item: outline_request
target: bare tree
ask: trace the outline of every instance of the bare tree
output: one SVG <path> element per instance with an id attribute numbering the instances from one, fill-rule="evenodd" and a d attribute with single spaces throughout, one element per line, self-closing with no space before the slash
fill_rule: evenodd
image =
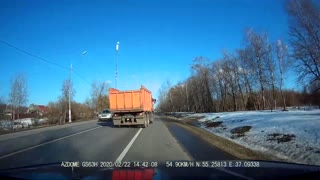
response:
<path id="1" fill-rule="evenodd" d="M 217 72 L 215 71 L 215 67 L 213 62 L 212 61 L 209 67 L 209 90 L 211 94 L 212 100 L 213 101 L 212 104 L 213 105 L 212 110 L 215 112 L 219 112 L 221 107 L 220 108 L 221 99 L 223 98 L 221 98 L 219 82 L 220 82 L 218 76 L 217 77 Z"/>
<path id="2" fill-rule="evenodd" d="M 202 84 L 200 80 L 200 77 L 198 76 L 193 75 L 190 80 L 190 84 L 188 87 L 188 91 L 190 92 L 190 96 L 189 101 L 192 105 L 191 107 L 193 112 L 203 112 L 204 101 L 203 96 L 203 89 Z"/>
<path id="3" fill-rule="evenodd" d="M 218 111 L 225 111 L 228 109 L 227 106 L 228 85 L 227 83 L 226 76 L 227 78 L 226 72 L 224 69 L 224 64 L 222 60 L 217 60 L 213 62 L 213 75 L 217 80 L 215 81 L 217 81 L 216 85 L 218 86 L 217 96 L 219 104 L 219 108 Z"/>
<path id="4" fill-rule="evenodd" d="M 289 29 L 290 43 L 292 47 L 292 58 L 297 61 L 296 68 L 299 74 L 298 80 L 301 82 L 306 80 L 310 83 L 320 80 L 320 16 L 320 8 L 318 3 L 315 3 L 318 1 L 306 0 L 290 0 L 287 4 L 287 12 L 289 16 Z"/>
<path id="5" fill-rule="evenodd" d="M 199 78 L 199 81 L 196 83 L 199 83 L 198 88 L 198 96 L 199 102 L 200 112 L 208 112 L 212 111 L 213 106 L 212 95 L 211 97 L 209 78 L 210 80 L 210 71 L 209 66 L 210 68 L 210 62 L 208 58 L 202 57 L 198 57 L 194 59 L 193 64 L 191 68 L 194 76 L 195 77 Z"/>
<path id="6" fill-rule="evenodd" d="M 158 110 L 164 112 L 172 111 L 172 107 L 171 103 L 172 103 L 171 95 L 169 93 L 171 86 L 171 84 L 169 80 L 168 80 L 164 83 L 163 83 L 159 90 L 158 104 L 157 107 Z"/>
<path id="7" fill-rule="evenodd" d="M 310 83 L 309 90 L 310 91 L 312 98 L 312 104 L 317 105 L 318 105 L 320 109 L 320 105 L 320 81 L 314 81 L 311 85 Z"/>
<path id="8" fill-rule="evenodd" d="M 269 75 L 266 77 L 267 81 L 267 82 L 271 88 L 271 100 L 270 107 L 271 111 L 277 107 L 276 94 L 277 96 L 276 91 L 277 87 L 275 86 L 277 85 L 276 83 L 278 75 L 278 74 L 276 70 L 276 63 L 274 58 L 273 58 L 271 45 L 270 44 L 266 44 L 266 48 L 268 55 L 266 58 L 266 70 Z"/>
<path id="9" fill-rule="evenodd" d="M 247 97 L 246 105 L 246 109 L 250 110 L 254 109 L 257 110 L 258 108 L 259 99 L 254 91 L 255 91 L 258 81 L 255 75 L 256 70 L 254 65 L 252 61 L 250 59 L 250 51 L 247 49 L 239 49 L 241 50 L 237 50 L 237 57 L 239 60 L 239 74 L 242 79 L 243 79 L 245 90 Z"/>
<path id="10" fill-rule="evenodd" d="M 66 102 L 69 100 L 69 92 L 70 94 L 71 101 L 73 101 L 73 97 L 74 97 L 76 92 L 74 88 L 73 87 L 73 83 L 68 79 L 66 80 L 64 80 L 62 86 L 61 90 L 62 94 L 60 98 L 62 100 Z"/>
<path id="11" fill-rule="evenodd" d="M 5 102 L 4 97 L 2 96 L 0 96 L 0 104 L 4 104 Z M 1 83 L 0 86 L 0 90 L 3 88 Z"/>
<path id="12" fill-rule="evenodd" d="M 178 112 L 181 111 L 182 104 L 181 99 L 182 101 L 181 96 L 181 92 L 179 91 L 180 85 L 178 84 L 175 86 L 174 86 L 169 90 L 168 95 L 170 99 L 169 98 L 170 104 L 171 106 L 170 111 L 174 112 Z"/>
<path id="13" fill-rule="evenodd" d="M 267 77 L 266 73 L 268 68 L 268 62 L 271 56 L 271 52 L 268 40 L 268 37 L 266 33 L 260 34 L 259 34 L 255 32 L 251 29 L 249 29 L 246 33 L 246 40 L 247 44 L 246 46 L 246 50 L 248 53 L 250 62 L 249 64 L 253 67 L 250 69 L 255 69 L 255 73 L 254 74 L 259 81 L 260 88 L 260 92 L 262 103 L 261 108 L 265 110 L 266 102 L 265 94 L 267 82 Z"/>
<path id="14" fill-rule="evenodd" d="M 87 97 L 84 103 L 85 105 L 86 103 L 86 107 L 87 105 L 90 109 L 94 110 L 95 108 L 95 106 L 94 105 L 91 97 Z"/>
<path id="15" fill-rule="evenodd" d="M 185 99 L 185 111 L 189 112 L 191 111 L 190 104 L 190 100 L 189 102 L 191 92 L 190 91 L 190 81 L 188 80 L 187 79 L 184 83 Z"/>
<path id="16" fill-rule="evenodd" d="M 59 102 L 49 102 L 47 106 L 48 107 L 48 111 L 47 116 L 49 125 L 50 124 L 55 124 L 60 123 L 61 125 L 62 121 L 62 117 L 66 117 L 62 115 L 62 113 L 64 110 L 65 109 L 61 109 L 61 105 L 63 105 Z"/>
<path id="17" fill-rule="evenodd" d="M 242 75 L 243 69 L 240 65 L 240 61 L 238 55 L 237 57 L 237 53 L 233 58 L 234 58 L 232 62 L 231 63 L 231 68 L 234 74 L 235 79 L 234 79 L 239 93 L 240 95 L 241 108 L 240 109 L 244 110 L 245 108 L 245 97 L 244 93 L 245 85 L 244 81 L 245 82 Z"/>
<path id="18" fill-rule="evenodd" d="M 12 106 L 13 108 L 13 112 L 17 112 L 17 117 L 19 120 L 20 107 L 26 104 L 28 100 L 28 89 L 26 76 L 22 74 L 19 74 L 15 76 L 11 84 L 11 90 L 9 96 L 9 102 Z M 16 115 L 13 115 L 13 119 L 15 116 Z"/>
<path id="19" fill-rule="evenodd" d="M 109 108 L 109 99 L 108 95 L 109 89 L 109 83 L 107 82 L 98 82 L 96 81 L 92 83 L 91 88 L 91 99 L 92 105 L 96 112 L 96 113 L 106 108 Z"/>
<path id="20" fill-rule="evenodd" d="M 73 84 L 70 79 L 66 79 L 68 80 L 64 80 L 62 86 L 61 91 L 62 93 L 59 99 L 59 100 L 62 105 L 63 119 L 63 123 L 65 122 L 67 113 L 68 111 L 69 103 L 68 105 L 69 100 L 69 96 L 70 96 L 70 100 L 72 103 L 73 99 L 73 98 L 76 92 L 74 88 L 73 89 Z"/>
<path id="21" fill-rule="evenodd" d="M 276 108 L 278 102 L 282 102 L 284 111 L 288 105 L 295 105 L 316 104 L 320 101 L 311 101 L 312 98 L 319 100 L 320 80 L 320 10 L 317 1 L 307 0 L 288 0 L 289 28 L 290 42 L 292 49 L 292 55 L 289 59 L 289 49 L 283 41 L 278 41 L 274 50 L 270 44 L 267 33 L 260 33 L 256 32 L 251 29 L 246 32 L 245 37 L 245 47 L 233 53 L 224 53 L 221 59 L 210 61 L 207 58 L 199 57 L 194 60 L 191 68 L 192 74 L 183 84 L 174 85 L 162 90 L 160 94 L 158 107 L 162 107 L 163 110 L 170 111 L 190 110 L 195 112 L 224 111 L 246 109 L 250 110 L 255 109 L 265 109 L 268 104 L 272 110 Z M 284 90 L 284 86 L 285 76 L 292 62 L 291 60 L 295 60 L 300 82 L 307 79 L 309 91 L 304 93 L 299 93 L 292 90 Z M 281 92 L 281 96 L 277 95 Z"/>
<path id="22" fill-rule="evenodd" d="M 0 97 L 0 104 L 3 104 L 4 103 L 4 99 L 1 95 Z"/>
<path id="23" fill-rule="evenodd" d="M 8 118 L 5 113 L 7 106 L 7 104 L 5 102 L 3 97 L 1 95 L 0 98 L 0 121 L 7 119 L 8 119 Z"/>
<path id="24" fill-rule="evenodd" d="M 221 70 L 219 70 L 220 74 L 222 74 L 226 84 L 227 90 L 226 92 L 231 96 L 233 104 L 232 107 L 233 111 L 236 111 L 240 109 L 245 107 L 244 104 L 244 97 L 242 87 L 242 83 L 240 79 L 240 73 L 242 69 L 240 67 L 238 63 L 238 58 L 233 54 L 225 51 L 223 54 L 223 59 L 221 62 Z"/>
<path id="25" fill-rule="evenodd" d="M 279 89 L 280 91 L 283 104 L 283 110 L 286 110 L 286 99 L 283 92 L 284 81 L 285 75 L 287 71 L 290 66 L 290 60 L 288 52 L 288 47 L 282 40 L 278 40 L 275 46 L 276 46 L 276 50 L 275 48 L 277 58 L 278 60 L 278 64 L 280 77 L 279 82 Z"/>
<path id="26" fill-rule="evenodd" d="M 74 103 L 72 103 L 73 111 L 73 116 L 75 119 L 79 119 L 86 120 L 93 117 L 93 113 L 89 106 L 85 103 L 72 102 Z"/>

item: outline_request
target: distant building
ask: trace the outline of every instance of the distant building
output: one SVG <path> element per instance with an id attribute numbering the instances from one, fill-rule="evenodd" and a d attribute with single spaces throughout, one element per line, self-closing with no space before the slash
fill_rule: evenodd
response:
<path id="1" fill-rule="evenodd" d="M 31 104 L 28 109 L 27 112 L 28 113 L 32 114 L 36 114 L 40 116 L 41 116 L 45 115 L 48 111 L 48 107 L 47 107 L 43 105 L 39 105 Z"/>
<path id="2" fill-rule="evenodd" d="M 14 111 L 10 105 L 6 104 L 2 104 L 1 111 L 0 113 L 6 116 L 12 117 L 11 116 L 13 115 Z"/>
<path id="3" fill-rule="evenodd" d="M 14 111 L 10 109 L 5 109 L 7 110 L 4 110 L 3 114 L 2 112 L 3 117 L 11 119 L 13 116 Z"/>

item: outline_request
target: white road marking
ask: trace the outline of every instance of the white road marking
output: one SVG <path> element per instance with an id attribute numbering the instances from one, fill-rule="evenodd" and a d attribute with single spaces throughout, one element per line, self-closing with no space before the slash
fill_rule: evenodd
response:
<path id="1" fill-rule="evenodd" d="M 115 162 L 121 162 L 124 157 L 134 142 L 142 130 L 142 128 L 139 129 L 139 130 L 131 140 L 129 143 L 120 155 L 116 160 Z"/>
<path id="2" fill-rule="evenodd" d="M 77 133 L 62 137 L 63 138 L 60 138 L 53 140 L 37 145 L 31 147 L 18 151 L 2 156 L 0 158 L 1 159 L 14 155 L 20 153 L 36 148 L 42 146 L 55 142 L 61 140 L 77 135 L 87 132 L 103 127 L 101 126 L 93 128 L 83 131 Z"/>
<path id="3" fill-rule="evenodd" d="M 32 129 L 24 131 L 20 131 L 13 133 L 11 133 L 0 135 L 0 142 L 3 141 L 18 138 L 23 136 L 36 134 L 49 131 L 56 130 L 64 129 L 66 128 L 79 126 L 91 123 L 98 120 L 94 119 L 93 120 L 83 121 L 82 122 L 68 123 L 61 125 L 56 125 L 45 127 Z"/>

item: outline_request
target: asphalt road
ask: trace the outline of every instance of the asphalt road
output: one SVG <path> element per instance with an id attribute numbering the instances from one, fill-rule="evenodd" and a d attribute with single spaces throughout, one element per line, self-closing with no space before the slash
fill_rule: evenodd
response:
<path id="1" fill-rule="evenodd" d="M 236 158 L 209 144 L 191 132 L 176 123 L 156 116 L 154 123 L 147 128 L 129 127 L 116 128 L 112 126 L 112 122 L 105 122 L 101 123 L 95 120 L 86 122 L 77 123 L 61 126 L 40 129 L 27 132 L 20 132 L 0 136 L 0 169 L 4 169 L 18 167 L 67 161 L 92 161 L 99 162 L 103 161 L 107 162 L 124 161 L 151 161 L 164 162 L 168 160 L 231 160 Z"/>

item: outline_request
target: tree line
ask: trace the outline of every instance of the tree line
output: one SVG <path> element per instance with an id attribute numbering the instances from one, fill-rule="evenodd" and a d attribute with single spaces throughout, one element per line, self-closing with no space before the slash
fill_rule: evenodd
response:
<path id="1" fill-rule="evenodd" d="M 223 50 L 221 58 L 211 60 L 205 57 L 198 57 L 194 59 L 191 68 L 191 76 L 184 81 L 172 86 L 168 80 L 161 88 L 159 94 L 157 110 L 168 112 L 182 111 L 203 112 L 219 112 L 226 111 L 275 109 L 281 106 L 283 110 L 287 110 L 287 106 L 316 105 L 320 105 L 320 11 L 319 4 L 310 0 L 292 0 L 287 2 L 285 8 L 289 18 L 289 39 L 288 43 L 282 39 L 272 42 L 266 32 L 258 32 L 251 28 L 246 30 L 244 34 L 244 44 L 242 48 L 231 51 Z M 300 92 L 286 89 L 284 84 L 288 83 L 287 77 L 292 69 L 297 75 L 295 84 L 305 87 Z"/>
<path id="2" fill-rule="evenodd" d="M 75 89 L 73 89 L 73 84 L 69 79 L 64 81 L 61 90 L 61 95 L 56 102 L 49 102 L 48 107 L 49 111 L 47 115 L 50 123 L 63 123 L 68 121 L 69 99 L 69 88 L 71 91 L 70 95 L 71 99 L 71 113 L 72 121 L 84 119 L 85 120 L 96 117 L 97 113 L 98 113 L 105 109 L 109 108 L 109 97 L 108 93 L 109 89 L 109 84 L 106 82 L 101 82 L 95 81 L 91 84 L 90 97 L 87 98 L 85 102 L 81 103 L 74 101 Z"/>
<path id="3" fill-rule="evenodd" d="M 100 82 L 96 81 L 92 82 L 91 86 L 90 95 L 85 102 L 81 103 L 75 101 L 74 98 L 76 91 L 73 87 L 73 82 L 69 79 L 67 79 L 62 82 L 61 90 L 61 94 L 56 101 L 49 102 L 47 105 L 48 111 L 45 115 L 48 119 L 49 123 L 54 124 L 58 123 L 62 124 L 68 121 L 69 99 L 69 91 L 70 89 L 71 112 L 72 117 L 72 121 L 78 120 L 85 119 L 95 118 L 97 114 L 104 109 L 109 108 L 109 95 L 108 97 L 109 83 L 107 82 Z M 28 87 L 28 83 L 27 78 L 25 74 L 17 74 L 11 82 L 10 92 L 8 96 L 8 101 L 6 102 L 4 97 L 0 97 L 0 119 L 10 119 L 14 120 L 15 118 L 19 119 L 20 113 L 26 113 L 29 94 Z M 4 114 L 7 109 L 13 113 L 11 117 Z"/>

